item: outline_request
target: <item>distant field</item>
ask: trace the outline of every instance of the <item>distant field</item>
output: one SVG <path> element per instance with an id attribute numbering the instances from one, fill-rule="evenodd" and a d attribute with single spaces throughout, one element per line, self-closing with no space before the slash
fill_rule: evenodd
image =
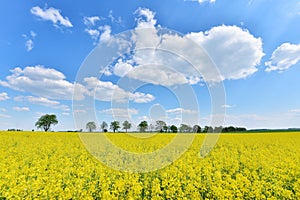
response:
<path id="1" fill-rule="evenodd" d="M 163 169 L 148 173 L 127 173 L 113 170 L 102 164 L 89 154 L 76 133 L 12 132 L 0 132 L 0 199 L 91 199 L 223 199 L 300 199 L 300 132 L 278 133 L 262 133 L 222 134 L 217 144 L 207 157 L 199 158 L 199 151 L 205 135 L 196 135 L 193 144 L 183 156 L 171 165 Z M 129 151 L 138 152 L 146 152 L 153 151 L 162 147 L 172 140 L 173 134 L 158 134 L 149 139 L 139 139 L 123 134 L 107 134 L 113 143 Z"/>

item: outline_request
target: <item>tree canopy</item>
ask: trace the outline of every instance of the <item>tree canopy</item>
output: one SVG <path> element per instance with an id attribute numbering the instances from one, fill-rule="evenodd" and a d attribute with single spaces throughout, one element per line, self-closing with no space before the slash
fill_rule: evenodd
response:
<path id="1" fill-rule="evenodd" d="M 120 128 L 120 124 L 119 121 L 113 121 L 112 123 L 111 121 L 110 129 L 112 129 L 114 133 Z"/>
<path id="2" fill-rule="evenodd" d="M 42 116 L 41 116 L 35 124 L 35 126 L 39 129 L 44 129 L 45 133 L 46 132 L 50 129 L 51 125 L 55 125 L 58 124 L 58 119 L 57 121 L 56 115 L 52 114 L 51 115 L 47 114 Z"/>
<path id="3" fill-rule="evenodd" d="M 127 130 L 125 131 L 127 132 L 128 129 L 132 128 L 131 127 L 131 122 L 130 124 L 127 120 L 123 122 L 123 129 Z"/>
<path id="4" fill-rule="evenodd" d="M 138 126 L 140 132 L 145 132 L 148 127 L 148 125 L 147 121 L 142 121 Z"/>
<path id="5" fill-rule="evenodd" d="M 88 122 L 86 125 L 86 129 L 90 132 L 91 132 L 96 129 L 96 125 L 95 122 L 91 121 L 92 122 Z"/>

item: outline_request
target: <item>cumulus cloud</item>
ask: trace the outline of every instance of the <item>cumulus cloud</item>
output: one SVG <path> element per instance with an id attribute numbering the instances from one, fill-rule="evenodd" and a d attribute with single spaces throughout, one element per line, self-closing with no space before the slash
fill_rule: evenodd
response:
<path id="1" fill-rule="evenodd" d="M 43 9 L 38 6 L 36 6 L 31 8 L 30 12 L 34 15 L 38 17 L 43 20 L 52 22 L 54 26 L 58 27 L 59 25 L 67 27 L 73 27 L 72 23 L 71 22 L 68 18 L 69 17 L 63 17 L 60 10 L 52 7 Z"/>
<path id="2" fill-rule="evenodd" d="M 16 101 L 25 101 L 29 102 L 33 104 L 40 105 L 57 109 L 60 109 L 64 111 L 68 111 L 70 110 L 69 106 L 65 105 L 61 105 L 60 102 L 47 99 L 47 98 L 42 97 L 24 96 L 18 96 L 13 99 Z"/>
<path id="3" fill-rule="evenodd" d="M 264 55 L 261 38 L 253 36 L 248 30 L 235 26 L 229 26 L 223 25 L 214 27 L 207 31 L 194 32 L 183 35 L 167 32 L 161 32 L 159 27 L 155 18 L 155 13 L 146 8 L 140 8 L 135 11 L 137 26 L 130 39 L 134 47 L 131 57 L 126 57 L 118 60 L 112 67 L 112 72 L 116 75 L 121 77 L 126 75 L 130 78 L 136 79 L 145 82 L 167 86 L 183 84 L 195 85 L 205 81 L 209 83 L 219 82 L 225 80 L 232 80 L 246 78 L 258 71 L 257 65 L 260 65 L 261 60 Z"/>
<path id="4" fill-rule="evenodd" d="M 30 111 L 29 107 L 13 107 L 13 110 L 21 112 L 22 111 Z"/>
<path id="5" fill-rule="evenodd" d="M 265 71 L 269 72 L 272 71 L 283 71 L 288 69 L 294 65 L 296 65 L 300 60 L 300 44 L 296 44 L 284 43 L 278 47 L 272 54 L 271 59 L 267 62 L 265 64 L 267 67 Z"/>
<path id="6" fill-rule="evenodd" d="M 156 98 L 152 95 L 139 92 L 133 92 L 135 93 L 128 92 L 116 85 L 111 82 L 106 82 L 99 80 L 95 77 L 88 77 L 84 79 L 85 84 L 86 82 L 86 87 L 89 91 L 90 96 L 94 96 L 97 100 L 104 101 L 110 101 L 123 102 L 127 100 L 128 100 L 132 101 L 136 103 L 147 103 L 152 101 Z"/>
<path id="7" fill-rule="evenodd" d="M 157 20 L 155 18 L 155 13 L 149 9 L 147 8 L 143 8 L 140 7 L 133 13 L 137 16 L 135 20 L 136 20 L 137 24 L 137 28 L 154 28 L 157 22 Z"/>
<path id="8" fill-rule="evenodd" d="M 99 29 L 101 33 L 99 39 L 100 44 L 101 42 L 107 42 L 110 38 L 111 40 L 112 35 L 111 37 L 111 26 L 107 25 L 103 26 L 100 26 Z"/>
<path id="9" fill-rule="evenodd" d="M 1 94 L 0 92 L 0 101 L 2 101 L 10 99 L 7 93 L 6 92 L 2 92 Z"/>
<path id="10" fill-rule="evenodd" d="M 133 70 L 134 67 L 131 64 L 127 62 L 123 62 L 122 59 L 119 59 L 115 65 L 114 66 L 113 70 L 115 75 L 120 76 L 118 77 L 122 77 L 124 76 L 132 70 Z"/>
<path id="11" fill-rule="evenodd" d="M 78 84 L 75 84 L 67 81 L 64 74 L 54 69 L 44 67 L 40 65 L 36 66 L 29 66 L 22 69 L 18 67 L 11 70 L 11 75 L 7 76 L 5 81 L 0 80 L 0 85 L 6 87 L 10 88 L 14 90 L 24 92 L 28 92 L 36 96 L 42 97 L 50 99 L 65 100 L 71 100 L 73 96 L 73 90 L 75 86 L 83 91 L 73 98 L 79 99 L 83 99 L 85 91 L 84 87 Z"/>
<path id="12" fill-rule="evenodd" d="M 193 32 L 188 34 L 187 37 L 193 40 L 205 49 L 218 68 L 222 76 L 223 80 L 228 79 L 238 79 L 245 78 L 256 72 L 261 60 L 264 55 L 262 46 L 262 42 L 261 38 L 257 38 L 252 35 L 249 31 L 236 26 L 227 26 L 224 25 L 220 26 L 214 27 L 208 31 L 204 32 Z"/>

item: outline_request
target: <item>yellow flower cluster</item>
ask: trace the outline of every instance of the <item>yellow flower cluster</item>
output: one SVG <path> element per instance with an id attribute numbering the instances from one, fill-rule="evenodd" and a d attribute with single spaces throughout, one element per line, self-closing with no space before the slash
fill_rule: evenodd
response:
<path id="1" fill-rule="evenodd" d="M 147 173 L 133 173 L 117 171 L 109 168 L 90 155 L 76 133 L 12 132 L 0 132 L 0 199 L 300 199 L 300 133 L 275 133 L 227 134 L 221 135 L 217 144 L 211 152 L 204 158 L 199 158 L 199 151 L 205 135 L 197 135 L 187 152 L 172 164 L 162 169 Z M 134 140 L 132 136 L 124 134 L 108 135 L 112 142 L 121 147 L 133 152 L 148 152 L 161 148 L 173 139 L 174 135 L 170 134 L 156 135 L 149 139 Z"/>

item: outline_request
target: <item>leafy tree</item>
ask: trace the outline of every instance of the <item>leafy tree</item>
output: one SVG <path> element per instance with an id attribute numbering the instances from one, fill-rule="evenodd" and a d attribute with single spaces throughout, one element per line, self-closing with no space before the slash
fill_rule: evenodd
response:
<path id="1" fill-rule="evenodd" d="M 130 124 L 127 120 L 123 122 L 123 129 L 127 130 L 125 131 L 127 132 L 128 129 L 132 128 L 131 127 L 131 122 Z"/>
<path id="2" fill-rule="evenodd" d="M 120 126 L 119 121 L 113 121 L 112 123 L 111 121 L 110 129 L 112 129 L 114 133 L 120 128 Z"/>
<path id="3" fill-rule="evenodd" d="M 156 127 L 152 124 L 150 124 L 149 127 L 150 132 L 152 132 L 155 128 Z"/>
<path id="4" fill-rule="evenodd" d="M 201 133 L 201 127 L 198 125 L 194 125 L 193 128 L 193 132 L 197 133 Z"/>
<path id="5" fill-rule="evenodd" d="M 188 126 L 190 125 L 185 124 L 181 124 L 180 129 L 179 127 L 180 132 L 191 132 L 192 131 L 192 127 Z"/>
<path id="6" fill-rule="evenodd" d="M 164 126 L 163 127 L 164 132 L 168 132 L 168 131 L 170 128 L 171 127 L 166 125 Z"/>
<path id="7" fill-rule="evenodd" d="M 108 125 L 104 120 L 100 125 L 100 127 L 103 133 L 104 132 L 108 132 L 104 130 L 107 130 Z"/>
<path id="8" fill-rule="evenodd" d="M 91 121 L 92 122 L 88 122 L 86 125 L 86 129 L 90 132 L 91 132 L 96 129 L 96 125 L 95 122 Z"/>
<path id="9" fill-rule="evenodd" d="M 51 125 L 55 125 L 59 122 L 58 121 L 56 117 L 57 116 L 53 114 L 49 115 L 48 114 L 41 116 L 35 124 L 36 127 L 38 128 L 42 128 L 46 133 L 49 130 Z"/>
<path id="10" fill-rule="evenodd" d="M 237 127 L 236 130 L 238 132 L 243 132 L 247 131 L 247 129 L 243 127 Z"/>
<path id="11" fill-rule="evenodd" d="M 172 125 L 171 124 L 170 129 L 172 133 L 177 133 L 178 132 L 178 128 L 174 125 Z"/>
<path id="12" fill-rule="evenodd" d="M 140 122 L 140 124 L 138 126 L 140 132 L 145 132 L 148 127 L 148 125 L 147 121 L 144 121 Z"/>
<path id="13" fill-rule="evenodd" d="M 214 130 L 215 133 L 218 133 L 223 132 L 223 127 L 221 126 L 217 127 L 215 127 Z"/>
<path id="14" fill-rule="evenodd" d="M 166 125 L 166 123 L 164 121 L 158 120 L 157 119 L 155 127 L 157 131 L 163 132 L 164 128 Z"/>
<path id="15" fill-rule="evenodd" d="M 206 133 L 212 133 L 213 132 L 213 128 L 210 126 L 205 126 L 203 132 Z"/>

